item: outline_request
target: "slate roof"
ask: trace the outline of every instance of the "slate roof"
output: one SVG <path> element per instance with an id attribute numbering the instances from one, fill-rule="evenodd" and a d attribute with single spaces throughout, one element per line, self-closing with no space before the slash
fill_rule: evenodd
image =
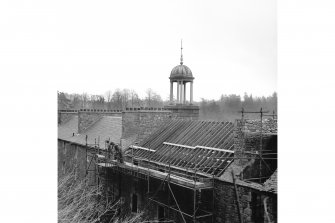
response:
<path id="1" fill-rule="evenodd" d="M 105 148 L 105 140 L 109 139 L 115 143 L 119 143 L 121 138 L 122 128 L 122 118 L 120 117 L 108 116 L 104 116 L 87 129 L 82 133 L 78 135 L 78 117 L 79 116 L 75 115 L 67 122 L 63 124 L 58 127 L 58 138 L 72 142 L 84 145 L 86 144 L 86 135 L 88 136 L 87 143 L 91 145 L 98 144 L 99 147 L 103 149 Z M 75 134 L 73 137 L 73 132 Z"/>
<path id="2" fill-rule="evenodd" d="M 75 133 L 75 134 L 78 133 L 78 117 L 77 115 L 73 115 L 68 121 L 63 124 L 59 125 L 58 128 L 58 138 L 66 140 Z"/>
<path id="3" fill-rule="evenodd" d="M 234 136 L 233 131 L 234 127 L 233 123 L 229 122 L 199 121 L 176 120 L 172 120 L 153 133 L 137 145 L 132 145 L 132 152 L 130 148 L 126 153 L 129 157 L 133 153 L 134 157 L 165 165 L 170 164 L 172 168 L 187 169 L 197 169 L 197 173 L 200 173 L 209 176 L 213 174 L 216 176 L 220 176 L 233 159 L 234 155 L 233 149 L 234 147 Z"/>

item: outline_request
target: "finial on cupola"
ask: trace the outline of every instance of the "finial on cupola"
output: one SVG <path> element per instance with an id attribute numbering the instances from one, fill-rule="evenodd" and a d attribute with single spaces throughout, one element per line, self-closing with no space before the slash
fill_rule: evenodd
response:
<path id="1" fill-rule="evenodd" d="M 181 66 L 183 63 L 183 59 L 182 50 L 183 50 L 182 43 L 182 38 L 181 40 L 181 55 L 180 62 Z"/>

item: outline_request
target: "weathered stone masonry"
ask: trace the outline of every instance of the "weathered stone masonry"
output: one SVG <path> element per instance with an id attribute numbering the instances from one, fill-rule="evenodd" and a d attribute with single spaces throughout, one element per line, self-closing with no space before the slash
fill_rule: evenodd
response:
<path id="1" fill-rule="evenodd" d="M 70 142 L 65 140 L 58 139 L 58 176 L 60 177 L 73 171 L 77 179 L 82 179 L 86 177 L 86 171 L 88 168 L 87 176 L 91 185 L 96 183 L 95 175 L 94 171 L 96 170 L 96 166 L 94 164 L 93 160 L 91 160 L 93 156 L 90 148 L 84 145 L 79 144 Z"/>
<path id="2" fill-rule="evenodd" d="M 88 109 L 80 109 L 78 112 L 78 132 L 79 134 L 83 132 L 100 119 L 104 116 L 121 116 L 121 111 L 115 110 L 108 110 Z"/>
<path id="3" fill-rule="evenodd" d="M 251 188 L 238 185 L 237 187 L 242 215 L 243 222 L 247 223 L 268 222 L 276 222 L 277 216 L 277 195 L 271 193 L 261 192 L 257 190 Z M 214 188 L 215 194 L 215 208 L 214 212 L 215 216 L 215 222 L 223 222 L 228 223 L 239 222 L 238 206 L 237 206 L 235 194 L 234 187 L 232 183 L 224 182 L 216 179 Z"/>
<path id="4" fill-rule="evenodd" d="M 277 154 L 277 136 L 276 129 L 277 131 L 277 126 L 276 120 L 268 119 L 263 122 L 263 126 L 262 137 L 260 130 L 260 122 L 249 120 L 237 120 L 235 124 L 236 125 L 234 133 L 234 140 L 235 160 L 234 164 L 240 167 L 243 171 L 237 175 L 242 179 L 246 179 L 250 178 L 270 176 L 271 172 L 273 173 L 277 168 Z M 264 150 L 268 153 L 273 153 L 270 155 L 263 155 L 263 158 L 274 158 L 261 161 L 258 156 L 254 160 L 255 156 L 245 152 L 259 153 L 262 144 L 262 150 Z M 261 162 L 263 166 L 261 169 L 259 167 Z M 267 167 L 264 166 L 264 162 L 266 162 Z M 245 158 L 250 157 L 250 160 Z M 268 166 L 270 169 L 269 171 Z"/>
<path id="5" fill-rule="evenodd" d="M 59 110 L 58 113 L 58 125 L 64 124 L 65 123 L 71 119 L 74 115 L 78 115 L 78 110 Z"/>

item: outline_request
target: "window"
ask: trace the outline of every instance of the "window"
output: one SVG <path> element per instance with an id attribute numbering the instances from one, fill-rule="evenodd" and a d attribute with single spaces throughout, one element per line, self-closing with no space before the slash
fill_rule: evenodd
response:
<path id="1" fill-rule="evenodd" d="M 158 221 L 161 222 L 165 221 L 165 217 L 164 208 L 163 206 L 158 206 Z"/>
<path id="2" fill-rule="evenodd" d="M 136 212 L 137 214 L 137 196 L 138 195 L 134 194 L 132 196 L 132 212 Z"/>
<path id="3" fill-rule="evenodd" d="M 63 161 L 62 170 L 63 170 L 63 174 L 65 174 L 65 161 Z"/>
<path id="4" fill-rule="evenodd" d="M 63 144 L 63 154 L 66 155 L 66 145 L 64 141 Z"/>

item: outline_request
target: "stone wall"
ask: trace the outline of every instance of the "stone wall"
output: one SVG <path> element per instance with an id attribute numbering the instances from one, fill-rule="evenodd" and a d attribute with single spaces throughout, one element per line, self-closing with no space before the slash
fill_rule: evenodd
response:
<path id="1" fill-rule="evenodd" d="M 116 201 L 121 198 L 123 204 L 121 208 L 121 215 L 129 215 L 132 211 L 132 201 L 134 193 L 137 197 L 137 208 L 138 212 L 143 210 L 146 205 L 147 201 L 147 192 L 146 194 L 147 186 L 147 181 L 116 171 L 111 168 L 107 169 L 107 178 L 108 183 L 105 185 L 104 176 L 101 180 L 101 184 L 106 193 L 105 193 L 108 197 L 110 201 Z M 105 171 L 100 171 L 103 172 Z"/>
<path id="2" fill-rule="evenodd" d="M 187 120 L 198 120 L 199 118 L 199 106 L 191 105 L 168 105 L 170 106 L 165 106 L 164 108 L 172 112 L 172 116 L 176 118 Z"/>
<path id="3" fill-rule="evenodd" d="M 134 143 L 139 142 L 148 136 L 156 130 L 167 121 L 172 119 L 172 114 L 170 111 L 162 110 L 137 110 L 133 111 L 124 111 L 122 114 L 122 135 L 121 139 L 122 143 L 122 148 L 126 148 L 130 145 Z"/>
<path id="4" fill-rule="evenodd" d="M 157 219 L 158 211 L 158 205 L 153 202 L 149 202 L 147 192 L 147 180 L 137 178 L 133 176 L 117 172 L 108 174 L 110 179 L 106 189 L 108 193 L 109 198 L 114 200 L 122 197 L 124 204 L 121 211 L 125 214 L 131 213 L 132 195 L 136 193 L 138 202 L 138 211 L 145 210 L 145 215 L 152 219 Z M 251 222 L 277 222 L 277 200 L 276 195 L 258 191 L 250 188 L 238 185 L 238 192 L 240 201 L 241 209 L 243 213 L 244 223 Z M 90 166 L 88 174 L 89 174 L 90 185 L 98 183 L 94 175 L 94 166 L 91 162 L 91 156 L 86 157 L 86 147 L 83 145 L 75 144 L 58 139 L 58 171 L 60 176 L 74 170 L 78 178 L 84 178 L 86 174 L 86 167 Z M 215 180 L 214 193 L 214 222 L 238 222 L 238 210 L 236 204 L 236 198 L 233 184 L 219 180 Z M 177 200 L 182 209 L 186 209 L 191 208 L 193 196 L 191 190 L 171 185 Z M 180 214 L 174 211 L 164 208 L 165 215 L 177 221 L 175 222 L 182 222 Z M 202 209 L 206 206 L 210 207 L 211 201 L 211 192 L 208 191 L 209 194 L 202 194 L 201 199 Z M 154 193 L 160 185 L 161 181 L 154 179 L 150 179 L 150 191 Z M 159 196 L 166 196 L 167 186 L 158 193 Z M 211 222 L 210 219 L 204 219 L 200 222 Z M 191 222 L 191 218 L 185 217 L 187 222 Z"/>
<path id="5" fill-rule="evenodd" d="M 92 125 L 104 116 L 121 116 L 121 111 L 117 110 L 109 110 L 89 109 L 80 109 L 78 112 L 78 132 L 79 134 L 83 132 Z"/>
<path id="6" fill-rule="evenodd" d="M 263 119 L 262 122 L 262 124 L 260 120 L 250 120 L 248 119 L 244 120 L 244 129 L 242 129 L 246 132 L 253 133 L 260 133 L 260 132 L 262 128 L 262 132 L 266 134 L 273 133 L 277 133 L 277 119 L 274 119 L 270 118 L 268 119 Z M 241 121 L 240 119 L 239 121 Z"/>
<path id="7" fill-rule="evenodd" d="M 241 179 L 250 179 L 260 177 L 269 177 L 277 168 L 277 135 L 277 131 L 276 120 L 269 119 L 263 121 L 263 131 L 261 135 L 260 128 L 261 126 L 260 121 L 254 120 L 237 120 L 235 124 L 234 136 L 234 140 L 235 158 L 234 164 L 238 166 L 243 169 L 240 175 Z M 262 154 L 271 154 L 269 155 L 261 155 L 264 159 L 260 161 L 259 156 L 252 155 L 246 152 L 260 153 L 262 147 Z M 260 183 L 267 179 L 260 179 Z"/>
<path id="8" fill-rule="evenodd" d="M 241 186 L 237 186 L 238 195 L 239 199 L 239 203 L 242 214 L 243 222 L 246 223 L 270 222 L 274 223 L 277 222 L 277 195 L 259 191 L 246 187 Z M 214 218 L 215 222 L 223 222 L 228 223 L 239 222 L 239 210 L 237 205 L 236 198 L 235 189 L 233 184 L 217 180 L 215 183 L 215 203 Z"/>
<path id="9" fill-rule="evenodd" d="M 61 177 L 66 174 L 68 174 L 73 171 L 76 175 L 77 179 L 83 179 L 86 175 L 86 168 L 89 168 L 88 177 L 93 184 L 94 181 L 94 173 L 93 171 L 95 167 L 91 161 L 92 157 L 89 152 L 88 156 L 86 158 L 86 146 L 72 143 L 59 139 L 58 140 L 58 176 Z"/>
<path id="10" fill-rule="evenodd" d="M 112 200 L 122 199 L 123 205 L 121 208 L 121 216 L 129 216 L 132 212 L 132 203 L 134 193 L 137 197 L 137 208 L 138 212 L 144 212 L 145 220 L 158 221 L 158 211 L 160 204 L 148 199 L 154 195 L 155 200 L 167 204 L 170 200 L 170 205 L 177 208 L 175 203 L 171 194 L 168 196 L 169 192 L 168 183 L 162 184 L 162 181 L 154 178 L 150 178 L 150 181 L 130 175 L 108 169 L 108 182 L 106 190 L 107 190 L 107 196 Z M 193 190 L 172 184 L 170 184 L 172 190 L 180 208 L 187 213 L 192 214 L 193 212 Z M 160 207 L 164 209 L 164 216 L 166 220 L 169 219 L 174 220 L 174 222 L 184 222 L 179 212 L 169 209 L 163 205 Z M 212 202 L 212 192 L 208 190 L 208 193 L 201 196 L 201 202 L 196 206 L 201 205 L 201 209 L 205 209 L 205 206 L 211 206 Z M 211 218 L 204 218 L 198 223 L 207 223 L 211 222 Z M 193 219 L 187 216 L 184 216 L 186 222 L 193 222 Z M 148 197 L 148 181 L 150 184 L 150 192 Z M 207 201 L 210 196 L 210 202 Z M 104 185 L 104 182 L 100 182 Z"/>
<path id="11" fill-rule="evenodd" d="M 157 204 L 149 200 L 148 193 L 147 194 L 148 186 L 148 181 L 144 179 L 135 177 L 131 175 L 112 170 L 111 168 L 107 170 L 108 177 L 107 175 L 108 182 L 106 185 L 102 177 L 101 185 L 103 185 L 104 194 L 107 195 L 110 201 L 114 201 L 121 200 L 122 205 L 120 209 L 120 216 L 130 216 L 137 213 L 132 211 L 133 200 L 133 196 L 136 195 L 137 197 L 137 212 L 144 212 L 144 217 L 151 220 L 157 219 Z M 155 192 L 160 185 L 159 181 L 155 179 L 151 179 L 150 182 L 151 192 Z"/>
<path id="12" fill-rule="evenodd" d="M 135 193 L 137 197 L 137 205 L 138 211 L 144 211 L 144 216 L 151 220 L 158 220 L 158 204 L 153 201 L 148 200 L 147 187 L 148 189 L 148 181 L 125 174 L 109 170 L 113 173 L 109 173 L 109 182 L 107 190 L 110 198 L 114 200 L 121 198 L 124 202 L 121 210 L 123 215 L 130 215 L 132 208 L 132 197 Z M 239 203 L 244 223 L 273 223 L 277 222 L 277 195 L 271 193 L 263 192 L 247 187 L 237 185 L 237 189 L 239 198 Z M 232 223 L 239 222 L 239 210 L 237 205 L 234 184 L 218 180 L 215 180 L 214 189 L 214 205 L 213 216 L 214 222 L 221 223 Z M 193 211 L 193 190 L 184 188 L 171 184 L 172 189 L 181 209 L 192 215 Z M 156 191 L 161 186 L 161 181 L 153 178 L 150 181 L 150 193 L 155 195 L 158 200 L 162 202 L 167 202 L 169 189 L 166 183 L 160 190 Z M 207 190 L 208 194 L 205 194 L 206 190 L 202 190 L 201 202 L 196 205 L 201 205 L 201 209 L 207 209 L 209 212 L 212 205 L 211 190 Z M 180 213 L 164 207 L 165 217 L 179 222 L 183 222 Z M 202 219 L 197 222 L 212 222 L 211 217 Z M 184 216 L 187 222 L 193 222 L 191 217 Z M 172 197 L 170 197 L 171 205 L 175 205 Z"/>
<path id="13" fill-rule="evenodd" d="M 74 115 L 78 115 L 78 110 L 71 110 L 61 111 L 62 110 L 58 111 L 58 124 L 60 125 L 65 123 L 71 119 Z"/>

